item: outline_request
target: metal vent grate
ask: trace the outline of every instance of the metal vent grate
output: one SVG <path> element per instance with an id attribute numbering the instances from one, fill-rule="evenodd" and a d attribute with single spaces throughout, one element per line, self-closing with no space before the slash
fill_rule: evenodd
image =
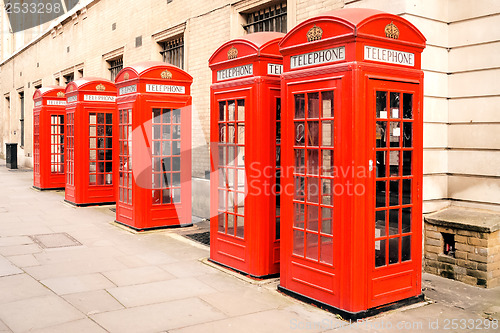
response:
<path id="1" fill-rule="evenodd" d="M 201 243 L 205 245 L 210 246 L 210 232 L 208 231 L 206 232 L 197 233 L 193 234 L 188 234 L 184 236 L 188 238 L 189 238 L 197 242 Z"/>
<path id="2" fill-rule="evenodd" d="M 58 248 L 76 246 L 81 246 L 82 244 L 67 233 L 56 233 L 52 234 L 47 234 L 33 235 L 29 237 L 42 248 Z"/>

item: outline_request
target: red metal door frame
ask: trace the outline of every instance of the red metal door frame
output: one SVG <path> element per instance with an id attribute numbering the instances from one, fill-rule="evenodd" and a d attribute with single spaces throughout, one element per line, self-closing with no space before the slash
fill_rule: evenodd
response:
<path id="1" fill-rule="evenodd" d="M 211 233 L 213 237 L 211 243 L 211 259 L 217 262 L 223 262 L 228 266 L 243 271 L 249 271 L 249 251 L 251 247 L 248 243 L 254 230 L 249 230 L 257 227 L 246 223 L 251 220 L 251 208 L 247 204 L 252 204 L 248 197 L 249 161 L 248 154 L 249 126 L 248 118 L 251 114 L 248 110 L 252 110 L 252 101 L 254 86 L 247 86 L 234 90 L 227 91 L 222 90 L 212 91 L 212 110 L 211 114 L 212 124 L 211 134 L 212 150 L 212 164 L 211 182 L 210 183 L 212 200 L 211 201 L 211 219 L 216 219 L 211 224 Z M 243 166 L 237 167 L 238 159 L 236 153 L 233 160 L 229 162 L 229 149 L 238 150 L 239 144 L 233 145 L 227 141 L 230 125 L 237 127 L 238 116 L 229 118 L 229 106 L 225 112 L 224 121 L 219 123 L 219 103 L 232 101 L 244 100 L 245 116 L 244 123 L 245 129 L 244 154 L 245 158 Z M 228 213 L 229 205 L 227 197 L 230 192 L 236 192 L 239 203 L 239 196 L 243 193 L 244 201 L 244 214 L 243 237 L 237 235 L 238 211 L 234 214 Z M 238 192 L 237 182 L 242 174 L 244 174 L 244 192 Z M 228 174 L 235 175 L 233 186 L 230 185 L 229 180 L 220 180 L 221 174 L 227 179 Z M 231 229 L 228 223 L 230 218 L 234 219 L 233 235 L 229 235 Z M 219 197 L 223 191 L 225 197 L 223 209 Z M 221 146 L 221 134 L 229 144 Z M 220 149 L 224 149 L 224 162 L 219 153 Z M 220 131 L 220 126 L 224 123 L 224 135 Z M 235 105 L 235 114 L 237 114 L 237 105 Z M 223 225 L 220 219 L 224 215 Z M 223 172 L 219 167 L 224 166 Z M 237 140 L 237 133 L 233 134 Z M 222 216 L 219 212 L 224 212 Z"/>
<path id="2" fill-rule="evenodd" d="M 129 177 L 133 177 L 132 173 L 129 167 L 130 163 L 126 160 L 122 166 L 122 157 L 125 156 L 125 159 L 130 159 L 132 155 L 131 150 L 133 146 L 129 147 L 128 143 L 132 140 L 129 136 L 128 127 L 133 127 L 132 120 L 129 118 L 132 114 L 135 103 L 134 101 L 123 103 L 117 103 L 117 111 L 115 117 L 115 124 L 117 124 L 118 135 L 115 135 L 114 148 L 115 162 L 114 181 L 116 185 L 115 195 L 116 199 L 116 216 L 118 221 L 132 221 L 133 217 L 133 202 L 136 196 L 133 193 L 132 187 L 135 185 L 129 186 Z M 123 115 L 122 111 L 127 111 L 126 116 L 128 121 L 125 125 L 121 120 Z M 122 147 L 125 148 L 125 142 L 127 142 L 127 154 L 123 154 Z M 127 176 L 122 180 L 120 176 L 121 172 L 127 173 Z M 121 167 L 126 165 L 128 165 L 124 171 Z M 129 201 L 129 192 L 131 193 L 130 203 Z M 123 180 L 128 184 L 122 184 Z M 127 191 L 126 195 L 121 191 Z M 127 130 L 126 134 L 122 131 Z M 133 110 L 129 113 L 128 110 Z"/>
<path id="3" fill-rule="evenodd" d="M 181 197 L 179 203 L 172 204 L 167 207 L 160 205 L 156 208 L 153 204 L 150 209 L 145 215 L 152 224 L 160 226 L 165 224 L 164 219 L 167 217 L 175 222 L 166 224 L 168 226 L 187 226 L 192 224 L 191 217 L 191 161 L 192 157 L 191 142 L 191 96 L 183 96 L 179 100 L 160 102 L 156 98 L 150 100 L 146 97 L 142 103 L 141 109 L 146 111 L 143 115 L 145 122 L 145 128 L 147 133 L 152 133 L 152 113 L 153 109 L 170 109 L 172 113 L 174 109 L 179 109 L 181 118 L 180 123 L 181 132 L 180 137 L 181 150 L 180 161 L 180 185 Z M 151 149 L 152 142 L 151 137 L 148 143 Z M 151 190 L 147 191 L 151 196 Z M 184 134 L 186 131 L 190 135 Z M 162 222 L 154 222 L 156 221 L 164 221 Z"/>
<path id="4" fill-rule="evenodd" d="M 297 189 L 294 178 L 296 171 L 294 149 L 304 150 L 304 169 L 307 168 L 308 158 L 306 153 L 308 145 L 299 146 L 294 143 L 296 137 L 294 112 L 295 96 L 304 94 L 306 99 L 304 108 L 306 114 L 308 109 L 307 94 L 332 91 L 334 96 L 333 105 L 335 117 L 327 119 L 333 121 L 334 130 L 333 147 L 325 149 L 334 153 L 334 166 L 339 168 L 338 162 L 343 163 L 344 148 L 339 140 L 344 129 L 341 127 L 343 123 L 342 101 L 343 97 L 341 93 L 342 77 L 329 75 L 312 79 L 298 79 L 287 83 L 287 94 L 283 105 L 282 154 L 282 166 L 294 166 L 289 170 L 284 171 L 282 181 L 283 190 L 287 192 L 282 201 L 283 216 L 281 230 L 282 235 L 281 244 L 281 285 L 288 289 L 292 289 L 329 304 L 339 304 L 341 299 L 340 295 L 345 292 L 341 287 L 343 279 L 342 273 L 348 263 L 341 250 L 346 240 L 342 229 L 340 205 L 343 200 L 342 196 L 333 196 L 334 206 L 310 203 L 306 200 L 296 200 L 295 195 Z M 307 254 L 300 256 L 293 253 L 294 245 L 294 232 L 300 233 L 304 231 L 306 235 L 317 235 L 320 242 L 322 237 L 332 239 L 335 245 L 331 247 L 332 264 L 321 262 L 320 253 L 317 259 L 306 258 Z M 301 207 L 313 206 L 324 207 L 333 211 L 333 229 L 332 236 L 319 231 L 322 226 L 318 226 L 318 232 L 308 232 L 306 211 L 304 214 L 306 229 L 293 227 L 296 222 L 295 209 L 296 203 Z M 308 117 L 304 117 L 304 135 L 307 136 Z M 333 178 L 335 183 L 342 185 L 345 179 Z M 321 122 L 324 117 L 314 117 L 310 122 Z M 316 179 L 323 179 L 320 171 L 317 176 L 310 177 Z M 303 178 L 308 178 L 309 171 L 305 170 Z M 321 184 L 317 189 L 321 188 L 320 197 L 324 194 Z M 322 151 L 321 145 L 314 145 L 318 150 Z M 292 188 L 294 193 L 289 193 Z M 305 242 L 307 248 L 307 236 Z M 334 258 L 340 260 L 335 262 Z"/>
<path id="5" fill-rule="evenodd" d="M 421 195 L 422 179 L 422 157 L 423 145 L 421 104 L 422 100 L 422 85 L 414 81 L 402 81 L 401 77 L 391 80 L 386 76 L 381 79 L 377 79 L 373 76 L 367 80 L 367 112 L 369 116 L 367 144 L 370 150 L 370 158 L 373 162 L 374 168 L 367 183 L 367 205 L 371 222 L 377 220 L 375 211 L 384 212 L 386 233 L 382 232 L 378 238 L 379 242 L 375 241 L 375 233 L 369 232 L 367 253 L 369 257 L 367 271 L 369 275 L 369 281 L 367 297 L 367 303 L 370 308 L 420 294 L 421 289 L 422 223 L 421 219 L 422 213 Z M 377 91 L 387 92 L 387 114 L 380 116 L 375 112 Z M 376 209 L 377 191 L 375 178 L 386 183 L 385 204 Z M 399 176 L 389 174 L 391 163 L 391 155 L 385 155 L 386 151 L 391 151 L 399 154 Z M 387 148 L 376 148 L 375 143 L 378 136 L 382 135 L 381 130 L 377 130 L 375 125 L 377 121 L 382 124 L 386 123 L 385 135 Z M 413 119 L 409 119 L 404 117 L 405 94 L 412 94 Z M 385 264 L 376 268 L 375 258 L 377 245 L 382 251 L 385 242 Z M 398 241 L 398 258 L 391 258 L 397 261 L 391 264 L 389 249 L 390 239 Z M 399 115 L 395 118 L 393 106 L 390 101 L 391 93 L 400 93 Z M 378 177 L 377 152 L 385 156 L 385 161 L 389 161 L 384 168 L 383 177 Z M 411 174 L 406 176 L 403 169 L 404 157 L 410 151 L 412 156 L 411 167 Z M 411 208 L 411 231 L 405 233 L 403 211 Z M 393 214 L 397 210 L 399 232 L 392 235 L 389 229 Z M 409 180 L 411 181 L 411 203 L 405 204 L 403 185 Z M 406 124 L 411 124 L 412 140 L 411 148 L 404 145 Z M 398 130 L 399 123 L 400 142 L 397 147 L 391 146 L 390 138 L 395 138 L 390 131 Z M 405 261 L 404 240 L 411 236 L 410 254 L 411 259 Z M 390 196 L 391 184 L 398 184 L 398 203 L 390 203 L 396 196 Z"/>

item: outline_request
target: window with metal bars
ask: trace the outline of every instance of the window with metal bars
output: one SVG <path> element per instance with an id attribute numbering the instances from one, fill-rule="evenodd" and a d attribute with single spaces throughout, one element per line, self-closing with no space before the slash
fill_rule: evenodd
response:
<path id="1" fill-rule="evenodd" d="M 119 72 L 123 69 L 123 58 L 121 57 L 116 59 L 108 61 L 109 65 L 109 70 L 111 74 L 111 80 L 114 81 Z"/>
<path id="2" fill-rule="evenodd" d="M 257 10 L 253 12 L 246 14 L 247 18 L 247 23 L 243 26 L 247 33 L 253 33 L 255 32 L 270 31 L 287 33 L 287 8 L 286 1 L 280 3 L 271 5 L 271 6 Z"/>
<path id="3" fill-rule="evenodd" d="M 163 61 L 178 67 L 184 70 L 184 40 L 182 35 L 178 37 L 174 38 L 167 41 L 161 42 L 160 43 L 162 50 L 160 53 L 163 57 Z"/>
<path id="4" fill-rule="evenodd" d="M 68 74 L 63 76 L 66 85 L 69 84 L 69 83 L 74 81 L 74 73 L 70 73 Z"/>

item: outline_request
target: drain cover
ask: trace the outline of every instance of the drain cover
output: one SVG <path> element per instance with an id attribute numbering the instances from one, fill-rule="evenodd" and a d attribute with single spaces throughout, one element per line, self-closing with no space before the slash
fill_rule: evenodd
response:
<path id="1" fill-rule="evenodd" d="M 208 231 L 206 232 L 197 233 L 193 234 L 188 234 L 184 236 L 193 240 L 208 246 L 210 246 L 210 232 Z"/>
<path id="2" fill-rule="evenodd" d="M 66 233 L 55 233 L 53 234 L 43 234 L 30 236 L 30 238 L 42 248 L 58 248 L 76 246 L 81 246 L 82 244 L 78 241 Z"/>

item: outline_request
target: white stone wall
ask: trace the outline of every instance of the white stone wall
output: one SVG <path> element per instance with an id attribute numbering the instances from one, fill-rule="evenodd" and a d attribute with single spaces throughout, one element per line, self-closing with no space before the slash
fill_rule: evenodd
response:
<path id="1" fill-rule="evenodd" d="M 449 9 L 450 22 L 449 27 L 449 116 L 448 189 L 449 197 L 457 200 L 456 204 L 476 207 L 478 203 L 482 203 L 481 207 L 499 209 L 500 197 L 500 80 L 500 30 L 496 27 L 500 26 L 500 2 L 493 0 L 483 0 L 475 2 L 473 7 L 466 0 L 457 0 Z"/>

